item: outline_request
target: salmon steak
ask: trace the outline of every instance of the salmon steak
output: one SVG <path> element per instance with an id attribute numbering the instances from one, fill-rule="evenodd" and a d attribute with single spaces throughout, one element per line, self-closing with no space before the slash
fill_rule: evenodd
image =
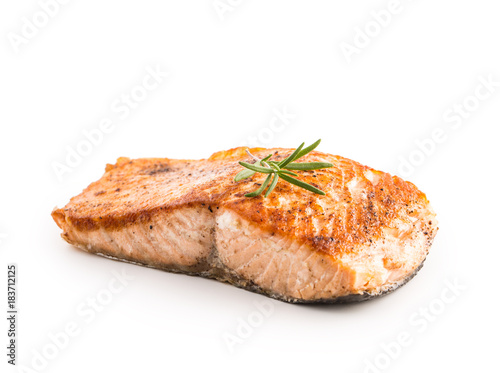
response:
<path id="1" fill-rule="evenodd" d="M 237 161 L 254 162 L 244 147 L 214 153 L 209 159 L 187 160 L 160 158 L 128 159 L 120 157 L 114 165 L 108 164 L 101 179 L 91 184 L 63 208 L 55 208 L 51 215 L 62 231 L 63 239 L 82 250 L 110 258 L 168 271 L 211 278 L 280 300 L 295 303 L 330 303 L 366 300 L 393 291 L 411 279 L 422 266 L 438 229 L 435 214 L 425 195 L 411 183 L 339 156 L 313 151 L 303 157 L 303 162 L 329 162 L 333 167 L 300 172 L 297 178 L 323 190 L 327 195 L 316 194 L 287 182 L 279 182 L 270 196 L 244 197 L 262 185 L 266 175 L 258 173 L 237 183 L 233 178 L 243 169 Z M 278 161 L 287 158 L 294 150 L 282 148 L 251 148 L 251 152 L 260 159 L 270 154 Z"/>

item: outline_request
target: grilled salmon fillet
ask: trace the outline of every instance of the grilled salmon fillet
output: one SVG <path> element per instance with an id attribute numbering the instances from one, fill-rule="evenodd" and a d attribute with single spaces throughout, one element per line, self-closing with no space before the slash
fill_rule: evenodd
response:
<path id="1" fill-rule="evenodd" d="M 257 189 L 266 177 L 260 173 L 236 183 L 233 178 L 242 169 L 238 161 L 253 162 L 242 147 L 216 153 L 204 160 L 181 160 L 162 158 L 135 159 L 119 158 L 116 164 L 108 165 L 101 179 L 91 184 L 64 207 L 53 211 L 51 216 L 63 231 L 62 236 L 66 241 L 88 252 L 168 271 L 213 278 L 284 301 L 308 303 L 317 302 L 344 302 L 368 299 L 394 290 L 414 276 L 424 261 L 438 228 L 435 215 L 425 195 L 409 182 L 342 157 L 314 151 L 302 158 L 301 162 L 330 162 L 334 167 L 312 171 L 301 171 L 298 178 L 325 191 L 325 196 L 318 195 L 281 180 L 269 197 L 248 198 L 243 195 Z M 294 149 L 272 148 L 254 148 L 250 151 L 261 159 L 272 152 L 274 160 L 282 160 L 292 153 Z"/>

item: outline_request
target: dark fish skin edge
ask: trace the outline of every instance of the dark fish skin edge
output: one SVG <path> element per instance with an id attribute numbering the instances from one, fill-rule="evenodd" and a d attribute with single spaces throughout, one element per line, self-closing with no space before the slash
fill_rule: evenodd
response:
<path id="1" fill-rule="evenodd" d="M 307 300 L 282 296 L 282 295 L 274 293 L 266 292 L 256 285 L 253 284 L 243 285 L 229 281 L 224 281 L 225 282 L 229 282 L 230 284 L 242 289 L 259 294 L 287 303 L 307 305 L 318 304 L 341 304 L 362 302 L 387 295 L 400 288 L 411 280 L 423 266 L 426 259 L 411 273 L 404 279 L 397 284 L 377 294 L 373 294 L 365 292 L 360 294 L 354 294 L 333 298 L 327 298 L 312 300 Z M 201 276 L 213 279 L 216 278 L 205 276 Z M 217 281 L 223 281 L 218 277 Z M 196 276 L 200 276 L 195 274 L 194 274 Z"/>
<path id="2" fill-rule="evenodd" d="M 377 294 L 364 293 L 358 294 L 353 294 L 330 299 L 322 299 L 311 301 L 305 301 L 299 299 L 295 301 L 288 301 L 289 303 L 304 304 L 341 304 L 362 302 L 387 295 L 400 288 L 410 281 L 418 272 L 423 266 L 425 258 L 424 261 L 411 273 L 402 281 L 399 284 L 389 288 Z"/>
<path id="3" fill-rule="evenodd" d="M 109 259 L 151 268 L 168 272 L 206 278 L 215 280 L 219 282 L 226 282 L 236 287 L 287 303 L 308 305 L 317 304 L 341 304 L 361 302 L 384 296 L 400 288 L 413 278 L 423 266 L 425 260 L 411 273 L 405 278 L 397 284 L 379 293 L 375 294 L 365 292 L 360 294 L 354 294 L 333 298 L 325 298 L 313 300 L 306 300 L 297 298 L 287 297 L 280 294 L 265 291 L 251 281 L 243 280 L 235 274 L 228 273 L 227 269 L 215 266 L 208 270 L 201 272 L 195 272 L 173 268 L 163 268 L 157 267 L 144 263 L 132 261 L 100 253 L 93 253 Z"/>

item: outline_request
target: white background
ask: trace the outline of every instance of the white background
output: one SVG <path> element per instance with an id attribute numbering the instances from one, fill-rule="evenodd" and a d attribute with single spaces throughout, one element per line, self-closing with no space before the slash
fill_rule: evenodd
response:
<path id="1" fill-rule="evenodd" d="M 61 372 L 216 371 L 301 371 L 368 372 L 367 364 L 375 362 L 387 372 L 498 371 L 498 307 L 498 152 L 500 86 L 492 87 L 489 98 L 473 98 L 481 79 L 500 82 L 500 7 L 496 1 L 401 1 L 395 14 L 378 30 L 372 13 L 389 9 L 388 1 L 265 1 L 221 2 L 231 8 L 220 16 L 211 1 L 71 1 L 59 7 L 42 27 L 16 49 L 13 34 L 21 38 L 26 19 L 44 23 L 39 2 L 24 0 L 0 4 L 0 154 L 2 175 L 0 199 L 0 245 L 1 283 L 6 284 L 6 263 L 18 264 L 18 364 L 33 368 L 33 358 L 43 351 L 53 354 L 44 368 L 31 371 Z M 78 251 L 64 242 L 50 214 L 53 207 L 62 205 L 103 174 L 104 166 L 120 157 L 200 158 L 247 142 L 256 135 L 260 145 L 289 147 L 323 138 L 319 150 L 348 157 L 378 169 L 401 174 L 401 162 L 412 155 L 419 165 L 404 175 L 426 193 L 438 215 L 440 230 L 422 271 L 409 284 L 389 296 L 369 302 L 344 306 L 299 306 L 282 303 L 214 281 L 167 273 L 108 260 Z M 123 120 L 110 106 L 141 83 L 149 67 L 171 73 Z M 59 180 L 53 168 L 56 162 L 64 163 L 69 147 L 74 149 L 86 139 L 82 131 L 96 129 L 103 118 L 111 118 L 114 128 Z M 134 278 L 90 323 L 78 310 L 92 297 L 106 289 L 114 271 L 126 270 Z M 242 321 L 256 316 L 258 302 L 271 303 L 274 311 L 230 352 L 224 336 L 235 335 Z M 77 323 L 80 333 L 57 351 L 50 350 L 50 336 L 62 332 L 68 323 Z M 438 127 L 444 130 L 446 138 L 423 155 L 414 141 L 427 141 Z M 392 345 L 400 333 L 409 333 L 412 342 L 388 359 L 382 346 Z M 348 59 L 340 46 L 362 41 L 358 31 L 368 27 L 373 36 Z M 269 130 L 274 111 L 284 109 L 296 116 L 278 130 Z M 0 371 L 30 371 L 6 368 L 7 323 L 2 315 Z M 471 108 L 459 124 L 444 120 L 444 114 L 465 103 Z M 448 282 L 459 282 L 458 296 L 446 304 L 439 300 Z M 1 285 L 1 313 L 7 307 L 5 285 Z M 419 312 L 432 306 L 429 322 Z M 483 97 L 488 89 L 478 88 Z"/>

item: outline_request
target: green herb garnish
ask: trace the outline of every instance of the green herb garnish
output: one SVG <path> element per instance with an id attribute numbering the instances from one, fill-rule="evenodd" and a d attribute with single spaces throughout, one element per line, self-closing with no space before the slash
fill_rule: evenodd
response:
<path id="1" fill-rule="evenodd" d="M 263 159 L 259 159 L 252 154 L 247 149 L 247 153 L 257 161 L 253 164 L 240 161 L 239 164 L 246 168 L 237 174 L 234 180 L 237 182 L 250 177 L 257 173 L 267 174 L 267 176 L 265 180 L 259 188 L 254 192 L 245 194 L 246 197 L 255 197 L 260 195 L 265 189 L 271 183 L 264 196 L 267 197 L 275 187 L 279 179 L 283 180 L 317 194 L 326 195 L 323 191 L 307 183 L 293 177 L 298 175 L 290 170 L 298 171 L 315 170 L 333 167 L 332 163 L 320 162 L 294 163 L 299 159 L 315 149 L 322 140 L 319 140 L 304 149 L 304 142 L 289 156 L 285 159 L 279 162 L 270 160 L 273 154 L 270 154 Z"/>

